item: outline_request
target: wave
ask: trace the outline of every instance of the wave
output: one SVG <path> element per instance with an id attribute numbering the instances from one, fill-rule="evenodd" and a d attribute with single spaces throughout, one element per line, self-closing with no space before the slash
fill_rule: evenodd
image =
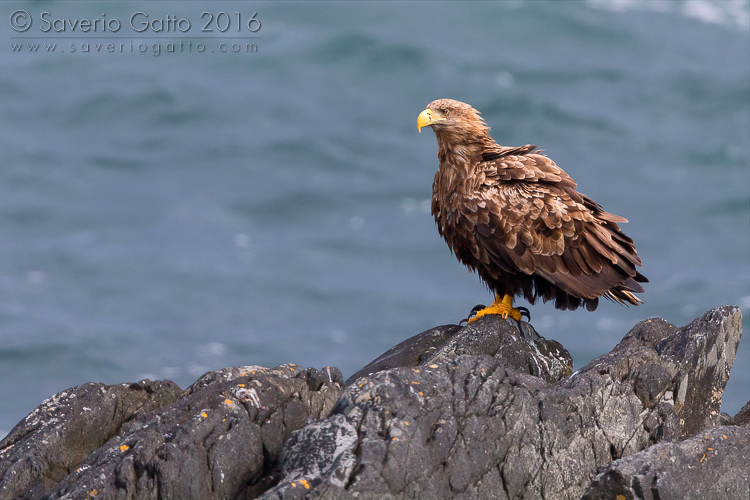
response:
<path id="1" fill-rule="evenodd" d="M 750 0 L 686 0 L 678 2 L 671 0 L 586 0 L 587 5 L 593 8 L 618 12 L 637 11 L 645 11 L 671 13 L 698 20 L 707 24 L 714 24 L 747 30 L 750 29 Z"/>

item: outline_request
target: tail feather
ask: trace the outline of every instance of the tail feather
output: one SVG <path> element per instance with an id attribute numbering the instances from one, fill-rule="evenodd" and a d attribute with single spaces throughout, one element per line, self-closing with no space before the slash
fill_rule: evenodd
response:
<path id="1" fill-rule="evenodd" d="M 604 296 L 609 299 L 615 302 L 626 305 L 638 305 L 644 302 L 631 292 L 627 290 L 619 288 L 613 288 L 606 292 Z"/>

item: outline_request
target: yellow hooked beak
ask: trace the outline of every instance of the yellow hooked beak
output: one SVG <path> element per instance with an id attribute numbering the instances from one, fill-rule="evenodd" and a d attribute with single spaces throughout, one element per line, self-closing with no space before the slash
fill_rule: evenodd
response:
<path id="1" fill-rule="evenodd" d="M 427 108 L 418 115 L 417 124 L 419 133 L 421 133 L 421 128 L 433 125 L 433 124 L 446 119 L 438 112 L 436 112 L 429 108 Z"/>

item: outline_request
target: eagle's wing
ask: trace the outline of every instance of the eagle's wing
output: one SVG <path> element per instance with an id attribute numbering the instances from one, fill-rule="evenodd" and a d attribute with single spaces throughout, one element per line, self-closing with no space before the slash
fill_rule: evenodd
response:
<path id="1" fill-rule="evenodd" d="M 627 291 L 640 292 L 644 290 L 633 278 L 642 278 L 635 268 L 641 265 L 632 240 L 620 231 L 617 222 L 627 222 L 624 218 L 604 212 L 598 204 L 575 190 L 576 183 L 549 158 L 533 151 L 533 145 L 519 148 L 502 148 L 508 151 L 489 151 L 477 170 L 476 190 L 467 204 L 467 223 L 474 225 L 473 232 L 480 247 L 477 251 L 480 260 L 488 260 L 506 272 L 521 272 L 528 275 L 537 274 L 568 293 L 581 298 L 593 298 L 604 295 L 614 287 Z"/>

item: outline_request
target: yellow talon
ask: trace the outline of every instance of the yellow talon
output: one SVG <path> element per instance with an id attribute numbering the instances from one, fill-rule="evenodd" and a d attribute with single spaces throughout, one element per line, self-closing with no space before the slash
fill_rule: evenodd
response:
<path id="1" fill-rule="evenodd" d="M 514 297 L 510 295 L 506 295 L 502 298 L 497 294 L 494 301 L 490 306 L 478 311 L 474 317 L 469 319 L 466 323 L 470 323 L 488 314 L 499 314 L 503 319 L 507 319 L 509 316 L 517 321 L 521 321 L 522 317 L 521 311 L 513 307 L 512 303 Z"/>

